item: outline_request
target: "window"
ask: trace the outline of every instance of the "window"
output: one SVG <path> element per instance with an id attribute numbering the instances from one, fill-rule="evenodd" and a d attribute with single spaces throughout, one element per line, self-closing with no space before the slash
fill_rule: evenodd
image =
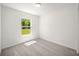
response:
<path id="1" fill-rule="evenodd" d="M 22 28 L 21 33 L 22 35 L 26 35 L 31 33 L 31 23 L 29 19 L 23 18 L 21 21 L 21 27 L 22 25 L 21 30 Z"/>

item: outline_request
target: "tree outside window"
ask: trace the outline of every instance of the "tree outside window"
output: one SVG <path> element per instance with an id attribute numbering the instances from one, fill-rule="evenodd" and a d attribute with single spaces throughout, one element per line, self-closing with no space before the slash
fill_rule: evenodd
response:
<path id="1" fill-rule="evenodd" d="M 26 35 L 31 33 L 31 23 L 29 19 L 24 18 L 21 20 L 21 24 L 22 28 L 21 33 L 22 35 Z"/>

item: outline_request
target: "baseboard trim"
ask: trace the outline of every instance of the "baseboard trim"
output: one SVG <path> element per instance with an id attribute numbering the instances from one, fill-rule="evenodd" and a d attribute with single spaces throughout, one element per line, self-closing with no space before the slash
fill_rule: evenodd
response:
<path id="1" fill-rule="evenodd" d="M 4 48 L 0 49 L 2 50 L 12 47 L 25 43 L 31 41 L 35 39 L 32 39 L 24 42 L 20 42 L 11 46 Z"/>
<path id="2" fill-rule="evenodd" d="M 53 41 L 51 41 L 47 40 L 47 41 L 53 43 L 61 46 L 72 50 L 73 52 L 74 50 L 77 55 L 77 50 L 70 47 L 68 47 L 64 45 L 62 45 Z M 46 40 L 47 39 L 44 39 L 42 40 Z M 41 37 L 40 39 L 42 39 Z"/>

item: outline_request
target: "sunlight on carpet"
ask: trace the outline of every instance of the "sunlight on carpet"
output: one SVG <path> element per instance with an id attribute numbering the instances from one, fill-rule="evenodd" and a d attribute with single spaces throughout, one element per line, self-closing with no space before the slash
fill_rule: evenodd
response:
<path id="1" fill-rule="evenodd" d="M 28 46 L 29 46 L 36 43 L 36 41 L 31 41 L 29 42 L 28 42 L 23 45 Z"/>

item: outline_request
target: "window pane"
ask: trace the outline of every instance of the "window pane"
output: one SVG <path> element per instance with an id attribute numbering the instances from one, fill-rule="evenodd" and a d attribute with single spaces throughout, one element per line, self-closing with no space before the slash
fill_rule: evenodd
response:
<path id="1" fill-rule="evenodd" d="M 22 19 L 21 25 L 24 26 L 30 26 L 30 20 L 26 19 Z"/>
<path id="2" fill-rule="evenodd" d="M 22 30 L 21 34 L 24 35 L 30 34 L 31 30 L 29 29 L 22 29 Z"/>
<path id="3" fill-rule="evenodd" d="M 31 23 L 29 19 L 24 18 L 24 19 L 21 20 L 21 28 L 22 26 L 21 33 L 22 35 L 26 35 L 31 33 L 31 26 L 30 28 L 31 24 Z"/>

